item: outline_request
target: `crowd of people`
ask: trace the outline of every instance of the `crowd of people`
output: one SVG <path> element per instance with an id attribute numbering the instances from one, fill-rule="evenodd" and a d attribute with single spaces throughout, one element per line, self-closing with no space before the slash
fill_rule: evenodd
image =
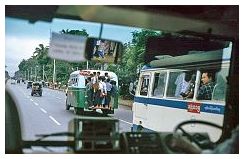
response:
<path id="1" fill-rule="evenodd" d="M 87 77 L 86 82 L 87 97 L 88 105 L 90 109 L 105 108 L 109 109 L 112 107 L 111 100 L 112 97 L 116 96 L 118 89 L 116 85 L 116 81 L 113 81 L 106 71 L 105 76 L 100 76 L 100 72 L 92 72 L 94 73 Z"/>

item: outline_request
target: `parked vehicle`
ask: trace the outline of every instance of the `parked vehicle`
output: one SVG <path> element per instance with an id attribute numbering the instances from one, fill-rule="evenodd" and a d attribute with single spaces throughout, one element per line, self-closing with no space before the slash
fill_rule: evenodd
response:
<path id="1" fill-rule="evenodd" d="M 32 84 L 33 82 L 32 81 L 28 81 L 27 84 L 27 89 L 30 88 L 32 88 Z"/>

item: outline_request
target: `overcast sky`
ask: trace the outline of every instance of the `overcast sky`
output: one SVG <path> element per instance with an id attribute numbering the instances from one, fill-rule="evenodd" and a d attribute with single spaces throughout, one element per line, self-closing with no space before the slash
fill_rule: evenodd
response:
<path id="1" fill-rule="evenodd" d="M 28 21 L 11 18 L 6 18 L 5 21 L 5 65 L 7 66 L 6 70 L 9 72 L 10 76 L 14 76 L 14 72 L 18 70 L 18 65 L 22 59 L 27 59 L 31 57 L 36 47 L 40 44 L 48 45 L 50 37 L 50 32 L 58 32 L 64 29 L 75 30 L 79 30 L 86 29 L 89 35 L 93 37 L 98 37 L 100 28 L 100 24 L 98 23 L 82 22 L 78 21 L 58 19 L 54 19 L 52 23 L 41 22 L 37 22 L 33 24 L 28 23 Z M 118 40 L 124 43 L 131 41 L 132 37 L 131 31 L 140 30 L 137 28 L 131 28 L 119 26 L 108 25 L 104 25 L 104 29 L 103 31 L 102 38 L 113 38 L 114 40 Z"/>

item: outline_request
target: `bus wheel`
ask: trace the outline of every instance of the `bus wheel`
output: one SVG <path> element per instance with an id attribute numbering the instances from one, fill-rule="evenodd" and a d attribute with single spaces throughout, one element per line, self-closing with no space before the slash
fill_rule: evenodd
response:
<path id="1" fill-rule="evenodd" d="M 78 115 L 83 115 L 84 113 L 84 108 L 80 108 L 74 107 L 74 113 Z"/>
<path id="2" fill-rule="evenodd" d="M 69 110 L 70 109 L 70 105 L 68 105 L 67 100 L 66 98 L 66 110 Z"/>
<path id="3" fill-rule="evenodd" d="M 102 109 L 103 116 L 104 115 L 105 115 L 109 114 L 109 110 L 107 109 Z"/>

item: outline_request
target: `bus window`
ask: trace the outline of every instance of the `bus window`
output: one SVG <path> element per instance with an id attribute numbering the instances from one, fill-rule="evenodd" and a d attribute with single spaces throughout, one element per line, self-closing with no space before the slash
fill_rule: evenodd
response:
<path id="1" fill-rule="evenodd" d="M 147 96 L 148 94 L 148 93 L 149 87 L 148 89 L 149 85 L 149 77 L 150 79 L 149 75 L 144 75 L 146 76 L 142 76 L 141 81 L 140 95 Z"/>
<path id="2" fill-rule="evenodd" d="M 217 72 L 215 78 L 216 76 L 216 83 L 213 90 L 212 95 L 212 100 L 223 101 L 225 101 L 226 92 L 227 86 L 227 82 L 228 70 L 229 72 L 228 68 L 225 68 L 221 69 L 221 71 Z"/>
<path id="3" fill-rule="evenodd" d="M 78 78 L 75 78 L 75 86 L 78 86 Z"/>
<path id="4" fill-rule="evenodd" d="M 163 97 L 164 95 L 165 86 L 166 78 L 166 74 L 167 76 L 166 72 L 163 72 L 159 73 L 155 73 L 154 76 L 154 82 L 153 87 L 152 96 L 156 96 Z"/>
<path id="5" fill-rule="evenodd" d="M 167 92 L 167 97 L 175 97 L 180 98 L 178 97 L 188 98 L 192 98 L 194 93 L 195 77 L 195 73 L 191 71 L 178 71 L 176 72 L 170 72 L 169 77 L 169 82 Z"/>
<path id="6" fill-rule="evenodd" d="M 177 72 L 170 72 L 169 77 L 167 92 L 167 97 L 180 97 L 180 94 L 182 90 L 182 86 L 184 81 L 185 76 L 185 72 L 181 71 Z"/>

